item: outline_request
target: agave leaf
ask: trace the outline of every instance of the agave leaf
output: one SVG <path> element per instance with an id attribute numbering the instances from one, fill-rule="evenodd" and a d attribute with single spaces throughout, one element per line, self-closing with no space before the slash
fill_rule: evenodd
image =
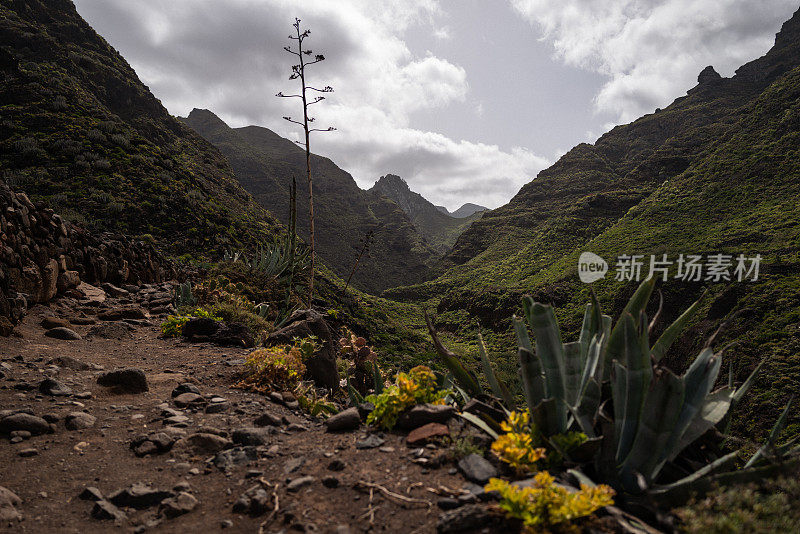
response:
<path id="1" fill-rule="evenodd" d="M 613 363 L 610 382 L 613 402 L 614 420 L 613 418 L 614 432 L 613 431 L 615 447 L 614 452 L 615 459 L 617 449 L 622 433 L 623 426 L 627 392 L 627 385 L 628 381 L 626 368 L 615 360 Z"/>
<path id="2" fill-rule="evenodd" d="M 549 398 L 540 402 L 532 411 L 532 421 L 543 436 L 547 437 L 566 432 L 566 417 L 562 417 L 562 413 L 566 413 L 566 407 L 561 399 Z"/>
<path id="3" fill-rule="evenodd" d="M 478 332 L 478 347 L 480 358 L 483 368 L 484 374 L 489 384 L 494 395 L 505 402 L 507 406 L 513 407 L 514 401 L 507 389 L 502 387 L 500 381 L 496 375 L 487 354 L 486 347 L 482 335 Z"/>
<path id="4" fill-rule="evenodd" d="M 685 396 L 679 419 L 675 423 L 669 436 L 665 440 L 665 448 L 661 450 L 655 467 L 657 473 L 668 459 L 676 457 L 678 453 L 690 443 L 682 444 L 682 438 L 700 412 L 706 403 L 706 399 L 716 380 L 721 366 L 721 358 L 709 349 L 704 349 L 695 360 L 682 378 L 685 388 Z"/>
<path id="5" fill-rule="evenodd" d="M 577 404 L 581 392 L 582 372 L 582 367 L 581 354 L 582 346 L 580 342 L 572 342 L 563 344 L 564 365 L 565 400 L 569 406 Z"/>
<path id="6" fill-rule="evenodd" d="M 511 317 L 513 324 L 518 341 L 518 346 L 522 347 L 532 353 L 534 352 L 533 346 L 530 339 L 527 328 L 523 320 L 515 315 Z"/>
<path id="7" fill-rule="evenodd" d="M 732 402 L 734 406 L 738 404 L 747 392 L 751 386 L 753 382 L 755 377 L 762 367 L 766 362 L 769 358 L 764 358 L 755 368 L 742 385 L 737 389 L 733 395 Z"/>
<path id="8" fill-rule="evenodd" d="M 584 391 L 589 380 L 596 376 L 598 364 L 600 359 L 600 355 L 604 341 L 604 336 L 596 333 L 589 346 L 581 377 L 579 389 L 579 396 L 584 394 Z M 597 380 L 598 384 L 601 381 Z"/>
<path id="9" fill-rule="evenodd" d="M 626 314 L 630 314 L 634 318 L 638 319 L 645 308 L 649 300 L 655 285 L 655 277 L 641 283 L 625 307 L 621 317 L 612 329 L 604 359 L 604 373 L 609 374 L 612 360 L 616 359 L 620 361 L 624 361 L 622 355 L 624 351 L 625 341 L 625 336 L 623 330 L 623 320 Z"/>
<path id="10" fill-rule="evenodd" d="M 529 408 L 532 414 L 534 409 L 545 397 L 545 390 L 540 361 L 532 352 L 521 346 L 518 349 L 518 356 L 520 363 L 520 372 L 522 380 L 524 394 Z"/>
<path id="11" fill-rule="evenodd" d="M 623 481 L 630 478 L 634 472 L 642 473 L 648 486 L 655 474 L 655 468 L 661 457 L 666 455 L 665 450 L 669 443 L 668 439 L 673 432 L 681 414 L 684 397 L 684 382 L 667 369 L 663 369 L 655 376 L 650 385 L 646 400 L 638 427 L 637 433 L 629 453 L 622 463 L 621 474 Z"/>
<path id="12" fill-rule="evenodd" d="M 495 440 L 498 439 L 499 435 L 488 423 L 481 418 L 472 413 L 466 412 L 459 412 L 458 415 L 481 430 L 487 433 L 491 437 Z"/>
<path id="13" fill-rule="evenodd" d="M 637 432 L 653 371 L 651 366 L 649 351 L 643 350 L 642 339 L 638 338 L 633 316 L 626 312 L 621 319 L 623 340 L 622 354 L 626 370 L 626 378 L 624 403 L 616 457 L 618 462 L 622 462 L 626 458 L 630 451 Z M 614 398 L 615 405 L 618 400 Z"/>
<path id="14" fill-rule="evenodd" d="M 706 295 L 705 291 L 697 301 L 696 301 L 668 327 L 664 331 L 653 346 L 650 352 L 653 358 L 657 363 L 663 357 L 671 346 L 695 315 L 700 307 L 701 303 Z"/>
<path id="15" fill-rule="evenodd" d="M 689 475 L 675 482 L 665 485 L 655 486 L 649 491 L 650 495 L 663 498 L 673 496 L 678 493 L 688 495 L 695 486 L 700 482 L 707 483 L 706 477 L 716 472 L 726 469 L 734 464 L 738 455 L 738 451 L 734 451 L 717 459 Z"/>
<path id="16" fill-rule="evenodd" d="M 590 378 L 584 388 L 578 405 L 570 408 L 572 415 L 584 434 L 591 438 L 595 437 L 594 427 L 601 399 L 601 390 L 600 386 L 594 378 Z"/>
<path id="17" fill-rule="evenodd" d="M 777 440 L 784 428 L 794 400 L 794 395 L 789 400 L 784 410 L 781 415 L 775 423 L 766 441 L 753 455 L 744 466 L 745 469 L 755 465 L 764 457 L 768 456 L 773 451 Z"/>
<path id="18" fill-rule="evenodd" d="M 601 446 L 603 437 L 590 437 L 586 441 L 568 451 L 565 455 L 570 461 L 581 464 L 590 462 L 595 457 Z"/>
<path id="19" fill-rule="evenodd" d="M 477 396 L 484 393 L 479 383 L 473 378 L 460 361 L 457 355 L 446 348 L 440 340 L 427 313 L 427 310 L 423 310 L 427 326 L 437 352 L 445 365 L 452 374 L 460 386 L 471 396 Z"/>
<path id="20" fill-rule="evenodd" d="M 680 438 L 677 446 L 672 445 L 670 455 L 667 460 L 671 461 L 675 459 L 680 452 L 721 421 L 728 412 L 731 406 L 731 399 L 733 394 L 733 390 L 726 388 L 722 388 L 706 396 L 701 410 L 695 416 L 688 427 Z"/>
<path id="21" fill-rule="evenodd" d="M 535 302 L 529 297 L 524 297 L 523 302 L 523 308 L 531 325 L 536 343 L 536 355 L 541 362 L 545 381 L 545 396 L 559 400 L 555 405 L 555 414 L 564 421 L 557 426 L 566 428 L 567 415 L 564 374 L 564 349 L 557 321 L 552 307 Z"/>

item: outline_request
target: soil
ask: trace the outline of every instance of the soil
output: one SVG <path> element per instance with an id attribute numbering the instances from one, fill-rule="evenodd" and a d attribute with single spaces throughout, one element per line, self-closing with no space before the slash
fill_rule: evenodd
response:
<path id="1" fill-rule="evenodd" d="M 178 532 L 434 532 L 441 511 L 436 504 L 443 496 L 468 484 L 451 462 L 435 469 L 414 462 L 415 449 L 406 446 L 403 434 L 386 433 L 380 448 L 358 449 L 354 445 L 369 432 L 364 425 L 356 432 L 326 433 L 323 424 L 262 395 L 234 388 L 248 350 L 160 338 L 159 316 L 136 321 L 129 335 L 116 340 L 88 336 L 92 325 L 71 324 L 82 340 L 64 340 L 47 337 L 41 323 L 44 317 L 74 318 L 82 310 L 87 318 L 95 317 L 97 309 L 112 308 L 119 303 L 111 297 L 98 308 L 89 308 L 72 299 L 64 298 L 32 309 L 11 338 L 0 338 L 0 361 L 5 378 L 0 374 L 0 410 L 28 409 L 37 416 L 56 415 L 55 431 L 13 443 L 4 435 L 0 441 L 0 484 L 17 494 L 23 502 L 17 508 L 23 520 L 1 523 L 0 530 L 35 533 L 127 531 Z M 208 462 L 215 454 L 196 454 L 174 450 L 137 458 L 129 444 L 137 436 L 165 429 L 164 402 L 190 419 L 183 430 L 188 435 L 205 428 L 230 438 L 234 429 L 253 426 L 256 418 L 266 412 L 285 419 L 264 445 L 257 447 L 258 458 L 225 472 Z M 141 510 L 122 508 L 128 518 L 122 522 L 92 518 L 93 501 L 78 498 L 86 487 L 96 487 L 105 496 L 138 482 L 168 491 L 183 481 L 189 484 L 188 492 L 200 502 L 192 511 L 171 519 L 160 514 L 158 505 Z M 140 394 L 118 393 L 97 384 L 98 370 L 77 371 L 48 364 L 54 358 L 66 356 L 110 370 L 136 366 L 146 374 L 149 390 Z M 170 394 L 177 385 L 188 382 L 195 384 L 205 398 L 221 395 L 231 405 L 225 412 L 214 414 L 176 407 Z M 264 488 L 269 496 L 269 511 L 255 517 L 231 511 L 239 496 L 254 485 Z M 97 418 L 93 428 L 68 431 L 64 422 L 67 414 L 83 410 Z M 72 396 L 52 396 L 38 392 L 38 384 L 50 376 L 73 390 Z M 385 497 L 379 488 L 358 488 L 360 482 L 373 483 L 416 502 Z M 315 479 L 297 492 L 288 492 L 286 483 L 308 475 Z M 435 446 L 416 451 L 431 459 L 441 452 Z M 327 487 L 322 481 L 327 477 L 338 478 L 338 488 Z M 334 459 L 344 463 L 341 472 L 328 469 Z M 300 461 L 304 463 L 288 474 L 287 463 Z M 35 449 L 33 456 L 20 456 L 24 449 Z M 271 513 L 277 498 L 278 512 Z"/>

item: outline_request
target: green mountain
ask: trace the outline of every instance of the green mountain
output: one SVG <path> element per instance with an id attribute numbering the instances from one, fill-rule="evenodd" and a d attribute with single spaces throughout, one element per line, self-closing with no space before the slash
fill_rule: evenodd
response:
<path id="1" fill-rule="evenodd" d="M 419 232 L 435 249 L 443 255 L 449 252 L 458 237 L 474 221 L 481 217 L 480 213 L 474 212 L 461 218 L 442 211 L 418 193 L 411 191 L 406 181 L 396 175 L 388 174 L 379 179 L 369 191 L 375 194 L 387 197 L 399 205 L 408 216 Z M 469 210 L 468 206 L 476 206 L 473 204 L 466 204 L 460 209 L 463 214 Z"/>
<path id="2" fill-rule="evenodd" d="M 111 230 L 133 235 L 150 234 L 176 253 L 194 252 L 205 256 L 226 246 L 243 246 L 265 238 L 277 230 L 277 222 L 238 184 L 225 158 L 201 137 L 172 117 L 139 79 L 128 63 L 80 17 L 69 0 L 4 2 L 0 8 L 0 160 L 3 180 L 35 201 L 43 201 L 66 218 L 98 230 Z"/>
<path id="3" fill-rule="evenodd" d="M 312 169 L 314 181 L 316 244 L 320 257 L 340 277 L 347 279 L 361 250 L 365 236 L 371 231 L 373 235 L 368 257 L 362 258 L 353 279 L 354 285 L 373 294 L 404 283 L 422 281 L 429 277 L 429 266 L 437 255 L 420 235 L 404 212 L 392 201 L 360 189 L 350 174 L 339 168 L 328 158 L 312 155 Z M 296 177 L 298 189 L 298 232 L 303 238 L 308 238 L 308 195 L 304 150 L 288 139 L 283 138 L 266 128 L 254 126 L 231 128 L 210 111 L 195 109 L 183 121 L 214 145 L 228 158 L 240 183 L 263 206 L 284 222 L 289 220 L 288 199 L 292 177 Z"/>
<path id="4" fill-rule="evenodd" d="M 659 284 L 665 301 L 661 324 L 673 319 L 709 286 L 709 294 L 697 324 L 669 353 L 668 364 L 679 369 L 719 325 L 725 325 L 714 346 L 725 347 L 724 366 L 732 365 L 734 376 L 741 380 L 764 356 L 769 359 L 739 423 L 741 429 L 764 431 L 791 393 L 800 391 L 800 127 L 800 10 L 783 26 L 768 54 L 739 68 L 732 78 L 722 78 L 710 67 L 701 72 L 698 85 L 668 107 L 607 132 L 594 144 L 579 144 L 524 187 L 508 204 L 485 214 L 460 236 L 447 259 L 451 266 L 441 277 L 420 286 L 392 289 L 386 295 L 407 299 L 435 299 L 443 325 L 467 324 L 475 317 L 498 334 L 496 350 L 509 350 L 513 342 L 508 317 L 518 309 L 521 294 L 530 293 L 555 305 L 569 335 L 576 332 L 589 289 L 577 279 L 577 261 L 582 251 L 592 251 L 609 261 L 611 272 L 593 287 L 605 306 L 617 314 L 636 283 L 614 281 L 614 262 L 621 254 L 642 254 L 646 260 L 642 275 L 646 276 L 650 254 L 676 261 L 680 254 L 724 254 L 762 257 L 759 281 L 686 282 L 675 279 L 674 264 L 669 281 Z"/>
<path id="5" fill-rule="evenodd" d="M 479 212 L 487 211 L 489 209 L 483 206 L 471 203 L 464 203 L 460 208 L 449 214 L 456 218 L 462 218 L 469 217 Z"/>

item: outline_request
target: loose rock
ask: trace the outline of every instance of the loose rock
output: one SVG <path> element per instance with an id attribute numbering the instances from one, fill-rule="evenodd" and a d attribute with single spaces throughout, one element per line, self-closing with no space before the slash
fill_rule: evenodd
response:
<path id="1" fill-rule="evenodd" d="M 461 459 L 458 463 L 458 467 L 467 479 L 477 484 L 486 484 L 490 478 L 498 476 L 496 468 L 483 457 L 477 454 L 473 453 Z"/>
<path id="2" fill-rule="evenodd" d="M 65 419 L 65 425 L 68 430 L 78 430 L 90 428 L 94 426 L 96 422 L 96 418 L 90 414 L 83 412 L 74 412 L 67 415 Z"/>
<path id="3" fill-rule="evenodd" d="M 334 415 L 325 421 L 326 429 L 330 432 L 355 430 L 361 425 L 361 419 L 358 408 L 354 407 L 351 407 Z"/>
<path id="4" fill-rule="evenodd" d="M 63 327 L 57 327 L 49 330 L 44 334 L 47 336 L 55 339 L 66 340 L 81 340 L 82 338 L 78 333 L 73 330 L 69 328 Z"/>
<path id="5" fill-rule="evenodd" d="M 113 388 L 114 392 L 127 393 L 140 393 L 148 391 L 149 389 L 145 374 L 141 369 L 135 368 L 124 368 L 104 373 L 98 377 L 97 382 L 99 385 Z"/>

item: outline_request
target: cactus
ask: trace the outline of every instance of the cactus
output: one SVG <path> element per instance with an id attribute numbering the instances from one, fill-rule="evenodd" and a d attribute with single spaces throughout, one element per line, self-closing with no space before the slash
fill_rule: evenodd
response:
<path id="1" fill-rule="evenodd" d="M 173 304 L 176 310 L 177 310 L 183 307 L 197 306 L 197 300 L 193 294 L 191 283 L 187 282 L 176 286 L 173 296 Z"/>

